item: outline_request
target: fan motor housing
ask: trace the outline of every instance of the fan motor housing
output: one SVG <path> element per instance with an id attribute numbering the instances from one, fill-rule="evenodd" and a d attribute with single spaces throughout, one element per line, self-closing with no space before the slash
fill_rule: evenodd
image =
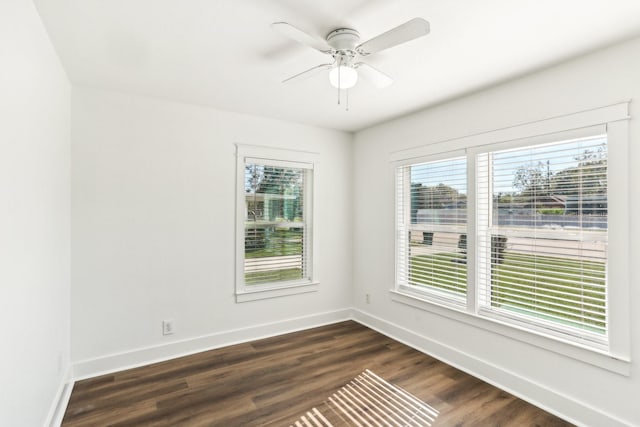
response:
<path id="1" fill-rule="evenodd" d="M 339 28 L 329 33 L 326 38 L 328 44 L 335 49 L 339 51 L 354 51 L 359 42 L 360 38 L 358 31 L 348 28 Z"/>

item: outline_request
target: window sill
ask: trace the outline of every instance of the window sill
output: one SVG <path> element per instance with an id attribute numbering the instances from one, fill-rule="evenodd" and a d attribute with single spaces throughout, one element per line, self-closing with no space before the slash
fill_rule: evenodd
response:
<path id="1" fill-rule="evenodd" d="M 299 284 L 282 287 L 261 288 L 242 292 L 236 292 L 236 302 L 238 303 L 247 302 L 293 295 L 319 291 L 319 282 L 311 282 L 309 283 Z"/>
<path id="2" fill-rule="evenodd" d="M 522 329 L 517 326 L 500 321 L 446 306 L 428 300 L 424 297 L 403 291 L 398 291 L 393 289 L 389 291 L 393 301 L 426 311 L 491 332 L 566 356 L 624 376 L 630 376 L 630 370 L 631 364 L 629 359 L 617 358 L 606 353 L 571 342 L 532 331 Z"/>

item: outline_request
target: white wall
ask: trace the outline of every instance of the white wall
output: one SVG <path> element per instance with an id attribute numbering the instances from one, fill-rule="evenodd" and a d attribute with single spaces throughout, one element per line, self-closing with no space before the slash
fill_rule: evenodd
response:
<path id="1" fill-rule="evenodd" d="M 2 347 L 0 357 L 0 426 L 38 426 L 44 423 L 57 401 L 69 368 L 70 258 L 69 242 L 70 226 L 70 84 L 31 1 L 3 0 L 0 4 L 0 324 L 2 328 Z"/>
<path id="2" fill-rule="evenodd" d="M 72 357 L 78 368 L 76 374 L 82 376 L 217 345 L 334 319 L 333 315 L 315 316 L 307 322 L 290 320 L 348 308 L 351 304 L 350 224 L 351 218 L 351 134 L 154 99 L 74 87 L 72 98 Z M 239 304 L 234 300 L 235 143 L 272 146 L 320 153 L 320 168 L 318 222 L 320 241 L 320 288 L 318 292 Z M 175 335 L 162 336 L 161 321 L 167 318 L 175 320 Z M 280 324 L 280 327 L 264 328 L 263 324 Z M 233 330 L 249 328 L 241 333 Z"/>
<path id="3" fill-rule="evenodd" d="M 176 103 L 77 87 L 69 100 L 69 84 L 31 2 L 7 0 L 0 7 L 0 217 L 0 313 L 7 345 L 2 352 L 1 383 L 12 385 L 0 391 L 0 425 L 41 425 L 58 398 L 72 358 L 83 376 L 216 345 L 339 318 L 351 304 L 381 329 L 410 331 L 407 340 L 420 335 L 422 348 L 447 357 L 454 363 L 579 422 L 595 425 L 614 421 L 640 424 L 636 401 L 640 393 L 640 368 L 634 362 L 627 377 L 391 301 L 388 292 L 393 283 L 393 189 L 388 170 L 391 151 L 640 97 L 640 39 L 357 133 L 353 147 L 350 134 Z M 238 304 L 234 301 L 234 143 L 255 144 L 320 152 L 322 176 L 319 213 L 321 289 L 316 293 Z M 638 105 L 632 104 L 630 161 L 640 158 Z M 631 166 L 631 213 L 639 211 L 640 170 Z M 629 228 L 631 264 L 640 259 L 640 229 L 634 221 Z M 632 310 L 632 358 L 640 352 L 640 310 Z M 631 270 L 631 305 L 640 302 L 638 270 Z M 161 336 L 161 321 L 169 317 L 176 322 L 176 335 Z M 73 258 L 71 308 L 69 304 L 70 245 Z M 551 392 L 546 400 L 532 391 L 542 388 Z M 71 151 L 69 147 L 69 102 L 71 106 Z M 364 304 L 364 294 L 371 294 L 371 304 Z"/>
<path id="4" fill-rule="evenodd" d="M 631 99 L 630 143 L 631 179 L 630 205 L 632 222 L 629 230 L 631 266 L 640 262 L 640 226 L 636 220 L 640 211 L 640 169 L 636 164 L 640 156 L 640 56 L 640 38 L 587 56 L 400 119 L 373 127 L 356 134 L 354 149 L 355 168 L 354 175 L 354 266 L 355 304 L 364 318 L 386 331 L 411 331 L 405 336 L 429 352 L 446 358 L 465 369 L 525 396 L 556 412 L 588 425 L 612 425 L 617 422 L 640 425 L 640 365 L 634 360 L 629 378 L 499 335 L 391 301 L 389 291 L 394 283 L 394 253 L 393 180 L 390 174 L 389 153 L 401 149 L 579 111 Z M 632 308 L 632 358 L 636 361 L 640 353 L 640 310 Z M 640 304 L 640 269 L 631 270 L 631 305 L 637 308 Z M 366 293 L 371 294 L 371 304 L 364 303 Z"/>

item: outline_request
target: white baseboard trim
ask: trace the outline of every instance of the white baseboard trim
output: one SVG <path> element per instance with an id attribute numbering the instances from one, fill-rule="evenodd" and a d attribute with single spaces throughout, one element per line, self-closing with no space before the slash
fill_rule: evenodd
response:
<path id="1" fill-rule="evenodd" d="M 628 427 L 630 424 L 612 415 L 544 386 L 513 372 L 508 371 L 487 361 L 478 358 L 442 343 L 431 339 L 411 330 L 354 308 L 353 313 L 353 320 L 446 363 L 516 396 L 530 403 L 579 426 L 593 426 Z"/>
<path id="2" fill-rule="evenodd" d="M 45 421 L 44 426 L 53 427 L 60 427 L 70 398 L 74 382 L 72 379 L 72 367 L 69 365 L 63 376 L 52 403 Z"/>
<path id="3" fill-rule="evenodd" d="M 344 309 L 242 328 L 170 343 L 159 345 L 77 362 L 73 364 L 73 375 L 69 372 L 60 387 L 47 419 L 46 426 L 57 427 L 61 424 L 71 393 L 74 381 L 146 365 L 213 349 L 321 326 L 351 319 L 381 333 L 485 381 L 564 419 L 579 426 L 605 425 L 609 427 L 628 427 L 630 424 L 612 415 L 507 370 L 401 326 L 354 308 Z"/>
<path id="4" fill-rule="evenodd" d="M 222 347 L 274 336 L 352 319 L 352 312 L 351 307 L 339 310 L 315 314 L 307 316 L 287 319 L 280 321 L 220 332 L 209 335 L 158 345 L 76 362 L 73 366 L 73 380 L 79 380 L 133 368 L 205 351 Z"/>

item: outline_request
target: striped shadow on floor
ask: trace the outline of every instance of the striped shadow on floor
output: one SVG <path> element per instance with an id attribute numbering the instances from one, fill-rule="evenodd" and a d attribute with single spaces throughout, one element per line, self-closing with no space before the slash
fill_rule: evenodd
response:
<path id="1" fill-rule="evenodd" d="M 370 427 L 402 427 L 406 426 L 425 427 L 431 427 L 438 415 L 438 411 L 402 389 L 386 381 L 368 369 L 327 399 L 323 404 L 313 408 L 298 419 L 291 427 L 338 427 L 347 426 Z"/>

